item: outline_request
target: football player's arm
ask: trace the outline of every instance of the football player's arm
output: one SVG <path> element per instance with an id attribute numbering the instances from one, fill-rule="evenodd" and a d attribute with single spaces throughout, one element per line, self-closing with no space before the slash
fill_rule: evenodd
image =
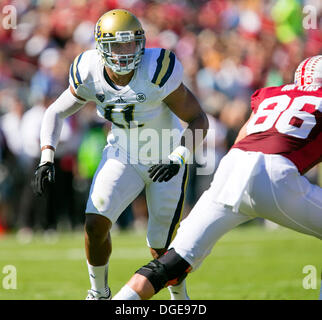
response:
<path id="1" fill-rule="evenodd" d="M 40 135 L 41 155 L 40 163 L 35 173 L 34 190 L 36 194 L 41 195 L 44 191 L 46 181 L 54 182 L 54 154 L 58 143 L 62 128 L 64 119 L 73 114 L 82 108 L 86 100 L 81 97 L 77 96 L 72 87 L 70 87 L 63 92 L 48 108 L 45 113 L 42 122 Z"/>
<path id="2" fill-rule="evenodd" d="M 159 182 L 168 181 L 179 172 L 180 167 L 184 165 L 188 160 L 190 156 L 198 145 L 202 142 L 207 133 L 208 126 L 209 126 L 207 117 L 196 98 L 182 83 L 178 88 L 163 100 L 174 113 L 182 120 L 188 123 L 187 129 L 186 127 L 181 138 L 180 145 L 168 156 L 171 161 L 170 164 L 160 164 L 154 165 L 149 169 L 150 177 L 154 182 L 158 181 Z M 196 135 L 196 130 L 198 129 L 202 131 L 202 135 Z"/>
<path id="3" fill-rule="evenodd" d="M 191 154 L 192 154 L 197 146 L 201 144 L 207 133 L 209 125 L 207 117 L 205 113 L 202 109 L 198 101 L 192 92 L 182 84 L 177 89 L 164 99 L 164 101 L 168 106 L 180 119 L 188 124 L 187 128 L 184 131 L 182 136 L 180 145 L 188 149 Z M 202 135 L 196 135 L 196 130 L 201 130 Z"/>
<path id="4" fill-rule="evenodd" d="M 40 139 L 42 151 L 48 149 L 55 151 L 60 135 L 63 124 L 64 119 L 75 113 L 82 108 L 86 100 L 76 94 L 72 86 L 71 86 L 63 92 L 47 109 L 44 116 L 42 123 L 41 130 Z M 41 159 L 41 163 L 42 163 L 44 159 Z"/>
<path id="5" fill-rule="evenodd" d="M 240 130 L 234 143 L 235 144 L 242 140 L 243 139 L 247 136 L 247 126 L 252 117 L 253 117 L 254 113 L 253 111 L 252 113 L 247 121 Z"/>

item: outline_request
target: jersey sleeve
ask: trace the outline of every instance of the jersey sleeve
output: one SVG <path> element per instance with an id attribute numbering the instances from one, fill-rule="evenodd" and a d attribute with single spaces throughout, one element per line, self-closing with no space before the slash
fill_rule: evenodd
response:
<path id="1" fill-rule="evenodd" d="M 89 72 L 88 68 L 88 64 L 86 63 L 87 55 L 86 57 L 86 52 L 83 52 L 75 58 L 73 62 L 70 67 L 69 76 L 69 83 L 73 88 L 77 96 L 78 96 L 86 100 L 93 100 L 93 98 L 88 87 L 87 88 L 86 82 Z"/>
<path id="2" fill-rule="evenodd" d="M 154 59 L 152 60 L 150 72 L 151 81 L 154 85 L 158 87 L 161 99 L 163 100 L 165 98 L 171 93 L 177 89 L 183 80 L 183 68 L 181 63 L 176 57 L 174 53 L 169 50 L 161 49 L 154 55 Z"/>

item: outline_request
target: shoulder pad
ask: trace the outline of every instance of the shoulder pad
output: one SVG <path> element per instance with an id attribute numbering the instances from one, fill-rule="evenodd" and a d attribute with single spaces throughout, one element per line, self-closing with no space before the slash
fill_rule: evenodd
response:
<path id="1" fill-rule="evenodd" d="M 82 53 L 76 57 L 71 65 L 70 70 L 70 76 L 73 82 L 74 87 L 76 90 L 78 86 L 83 83 L 80 75 L 79 68 L 79 64 L 81 60 L 84 53 L 84 52 Z"/>
<path id="2" fill-rule="evenodd" d="M 251 99 L 254 100 L 252 99 L 257 99 L 259 96 L 262 90 L 262 88 L 258 89 L 252 94 Z"/>
<path id="3" fill-rule="evenodd" d="M 70 70 L 70 81 L 76 90 L 79 85 L 83 85 L 87 82 L 93 81 L 94 74 L 93 73 L 99 60 L 96 50 L 87 50 L 82 53 L 76 57 L 71 65 Z"/>
<path id="4" fill-rule="evenodd" d="M 99 57 L 96 52 L 96 50 L 87 50 L 76 57 L 72 63 L 70 68 L 69 77 L 69 81 L 70 85 L 74 88 L 76 94 L 86 100 L 91 100 L 94 98 L 95 94 L 91 88 L 90 85 L 95 79 L 96 70 Z"/>
<path id="5" fill-rule="evenodd" d="M 176 62 L 176 58 L 174 53 L 169 50 L 164 49 L 160 49 L 159 55 L 156 61 L 156 65 L 155 70 L 153 74 L 152 80 L 151 80 L 153 84 L 158 85 L 161 89 L 164 85 L 170 77 L 174 69 L 175 64 Z"/>

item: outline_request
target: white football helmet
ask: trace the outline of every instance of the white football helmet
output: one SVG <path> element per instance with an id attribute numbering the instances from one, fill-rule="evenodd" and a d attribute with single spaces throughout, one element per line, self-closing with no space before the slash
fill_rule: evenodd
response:
<path id="1" fill-rule="evenodd" d="M 138 19 L 133 14 L 126 10 L 122 9 L 115 9 L 104 14 L 98 21 L 95 27 L 95 35 L 96 47 L 102 58 L 103 63 L 113 71 L 119 74 L 126 74 L 137 68 L 144 52 L 145 44 L 145 40 L 144 31 Z"/>
<path id="2" fill-rule="evenodd" d="M 296 86 L 313 85 L 322 86 L 322 55 L 319 55 L 308 58 L 301 62 L 296 71 L 295 74 L 294 82 Z"/>

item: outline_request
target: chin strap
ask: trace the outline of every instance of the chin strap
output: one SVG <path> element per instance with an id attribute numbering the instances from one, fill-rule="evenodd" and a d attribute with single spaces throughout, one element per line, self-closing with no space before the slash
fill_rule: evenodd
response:
<path id="1" fill-rule="evenodd" d="M 114 71 L 116 74 L 121 75 L 125 75 L 130 73 L 131 71 L 132 73 L 132 70 L 128 70 L 126 71 Z"/>

